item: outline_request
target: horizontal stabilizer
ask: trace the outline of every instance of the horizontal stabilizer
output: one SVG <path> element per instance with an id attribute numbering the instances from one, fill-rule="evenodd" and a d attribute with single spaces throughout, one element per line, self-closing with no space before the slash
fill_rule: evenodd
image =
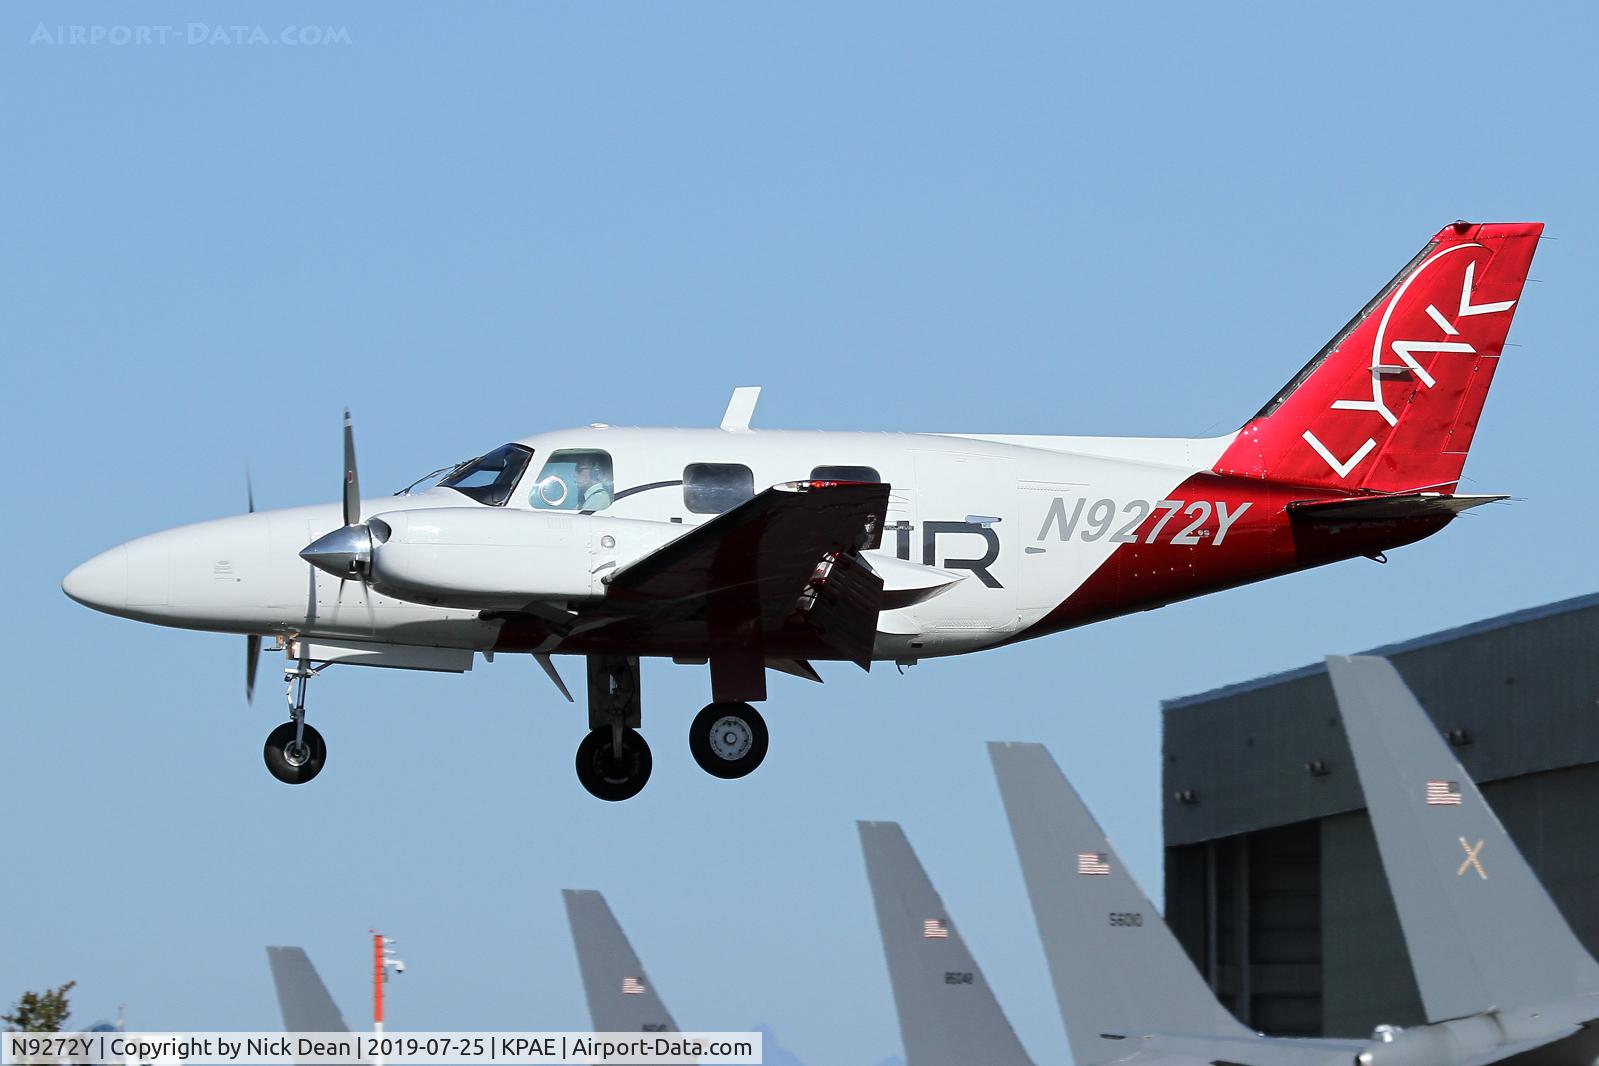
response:
<path id="1" fill-rule="evenodd" d="M 1328 501 L 1320 500 L 1291 502 L 1287 508 L 1291 518 L 1321 524 L 1369 523 L 1433 517 L 1447 519 L 1478 506 L 1508 499 L 1506 495 L 1459 495 L 1432 493 L 1408 493 L 1391 495 L 1350 497 Z"/>
<path id="2" fill-rule="evenodd" d="M 884 611 L 900 609 L 921 603 L 946 591 L 964 578 L 963 574 L 894 557 L 874 556 L 869 559 L 871 568 L 882 578 L 884 584 L 881 607 Z"/>

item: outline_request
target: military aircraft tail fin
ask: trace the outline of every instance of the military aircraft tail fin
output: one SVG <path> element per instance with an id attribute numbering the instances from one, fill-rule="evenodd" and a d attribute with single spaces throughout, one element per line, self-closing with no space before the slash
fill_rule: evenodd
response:
<path id="1" fill-rule="evenodd" d="M 1381 657 L 1328 657 L 1327 664 L 1428 1019 L 1437 1022 L 1492 1009 L 1526 1006 L 1599 990 L 1599 963 L 1585 950 L 1435 726 L 1390 663 Z"/>
<path id="2" fill-rule="evenodd" d="M 332 997 L 303 949 L 291 946 L 268 946 L 266 951 L 286 1032 L 348 1032 L 349 1028 Z"/>
<path id="3" fill-rule="evenodd" d="M 1131 1046 L 1126 1036 L 1158 1033 L 1239 1038 L 1252 1034 L 1221 1006 L 1163 920 L 1132 877 L 1081 800 L 1043 745 L 993 742 L 988 746 L 1076 1064 L 1090 1066 L 1126 1057 Z"/>
<path id="4" fill-rule="evenodd" d="M 672 1032 L 679 1031 L 601 893 L 589 890 L 562 890 L 595 1032 Z"/>
<path id="5" fill-rule="evenodd" d="M 959 1066 L 979 1062 L 1000 1066 L 1032 1066 L 1030 1061 L 952 919 L 898 824 L 890 822 L 858 822 L 858 827 L 886 958 L 908 1066 Z"/>

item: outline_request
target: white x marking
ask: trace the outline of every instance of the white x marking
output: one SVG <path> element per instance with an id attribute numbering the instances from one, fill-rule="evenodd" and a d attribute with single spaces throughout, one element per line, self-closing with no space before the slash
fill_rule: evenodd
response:
<path id="1" fill-rule="evenodd" d="M 1457 870 L 1457 876 L 1463 876 L 1469 868 L 1475 868 L 1481 879 L 1487 880 L 1487 875 L 1480 861 L 1480 855 L 1485 841 L 1480 840 L 1473 846 L 1462 836 L 1459 841 L 1467 857 Z"/>

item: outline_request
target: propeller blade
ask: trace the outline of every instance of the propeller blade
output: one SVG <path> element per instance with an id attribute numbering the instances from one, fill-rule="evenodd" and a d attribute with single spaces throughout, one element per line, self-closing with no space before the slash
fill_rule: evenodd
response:
<path id="1" fill-rule="evenodd" d="M 361 520 L 360 511 L 360 495 L 357 471 L 352 421 L 347 407 L 344 413 L 344 464 L 343 517 L 345 526 L 357 525 Z"/>
<path id="2" fill-rule="evenodd" d="M 253 494 L 253 485 L 249 466 L 247 462 L 245 473 L 246 477 L 247 505 L 247 509 L 249 513 L 254 513 L 256 509 Z"/>
<path id="3" fill-rule="evenodd" d="M 247 636 L 246 693 L 248 702 L 253 702 L 253 692 L 257 675 L 261 648 L 261 636 L 252 634 Z"/>

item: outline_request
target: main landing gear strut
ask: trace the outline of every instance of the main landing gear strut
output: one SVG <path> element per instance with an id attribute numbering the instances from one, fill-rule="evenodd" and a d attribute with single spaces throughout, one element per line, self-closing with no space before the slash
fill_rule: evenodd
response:
<path id="1" fill-rule="evenodd" d="M 592 655 L 587 658 L 590 731 L 579 746 L 576 757 L 576 772 L 584 788 L 598 798 L 610 801 L 625 800 L 637 794 L 648 781 L 652 767 L 652 756 L 648 744 L 638 732 L 641 719 L 638 661 L 636 656 Z"/>
<path id="2" fill-rule="evenodd" d="M 616 802 L 636 796 L 648 781 L 652 767 L 651 750 L 639 731 L 642 717 L 637 656 L 589 655 L 588 660 L 589 731 L 576 754 L 576 773 L 584 788 L 598 798 Z M 689 730 L 689 749 L 697 764 L 708 773 L 722 779 L 742 778 L 757 769 L 767 753 L 769 737 L 764 719 L 746 699 L 764 699 L 764 661 L 755 657 L 752 662 L 738 662 L 732 668 L 712 659 L 713 690 L 717 700 L 698 712 Z"/>
<path id="3" fill-rule="evenodd" d="M 305 702 L 308 681 L 327 665 L 313 667 L 303 659 L 285 671 L 286 694 L 291 720 L 272 730 L 265 743 L 263 754 L 269 772 L 281 782 L 292 784 L 306 783 L 316 777 L 325 763 L 326 746 L 319 732 L 305 722 Z"/>

